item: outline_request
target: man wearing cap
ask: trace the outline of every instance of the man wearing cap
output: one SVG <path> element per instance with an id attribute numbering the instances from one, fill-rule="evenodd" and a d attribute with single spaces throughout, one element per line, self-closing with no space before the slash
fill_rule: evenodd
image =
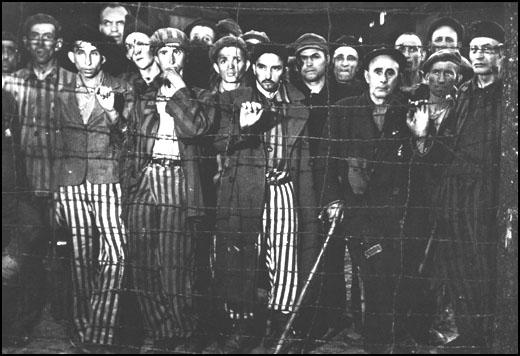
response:
<path id="1" fill-rule="evenodd" d="M 226 18 L 217 22 L 216 27 L 216 39 L 219 39 L 225 36 L 227 36 L 232 35 L 236 37 L 240 37 L 243 33 L 241 28 L 239 24 L 234 20 L 231 18 Z"/>
<path id="2" fill-rule="evenodd" d="M 215 80 L 215 74 L 212 69 L 212 64 L 208 57 L 208 53 L 216 39 L 216 35 L 217 31 L 215 23 L 206 19 L 198 18 L 186 27 L 185 32 L 188 36 L 189 40 L 189 47 L 187 52 L 184 76 L 186 82 L 188 86 L 206 89 L 210 89 Z"/>
<path id="3" fill-rule="evenodd" d="M 75 65 L 78 73 L 64 83 L 57 96 L 56 107 L 58 118 L 55 171 L 59 194 L 58 211 L 63 211 L 65 221 L 72 235 L 72 251 L 73 319 L 80 342 L 108 345 L 113 345 L 118 321 L 119 300 L 123 277 L 126 243 L 125 231 L 121 219 L 121 194 L 118 161 L 120 153 L 120 143 L 117 139 L 121 134 L 116 124 L 122 120 L 121 107 L 116 108 L 116 94 L 127 90 L 126 86 L 103 71 L 102 66 L 105 61 L 107 38 L 93 28 L 84 25 L 77 28 L 73 35 L 68 57 Z M 99 230 L 99 237 L 95 237 L 93 229 Z M 99 243 L 99 252 L 93 247 Z"/>
<path id="4" fill-rule="evenodd" d="M 464 27 L 456 19 L 449 17 L 443 17 L 433 22 L 430 26 L 427 33 L 427 39 L 430 44 L 430 53 L 433 53 L 441 49 L 448 48 L 455 48 L 460 50 L 462 47 L 462 42 L 464 39 Z M 473 75 L 471 63 L 465 57 L 461 56 L 461 72 L 464 77 Z"/>
<path id="5" fill-rule="evenodd" d="M 434 140 L 430 152 L 435 162 L 447 164 L 440 185 L 439 193 L 436 197 L 438 228 L 436 239 L 435 266 L 436 291 L 446 291 L 441 296 L 449 303 L 441 306 L 454 312 L 458 338 L 444 339 L 445 347 L 485 353 L 490 351 L 494 309 L 496 276 L 496 254 L 498 238 L 497 221 L 497 194 L 500 153 L 499 141 L 502 97 L 502 84 L 498 74 L 498 67 L 503 57 L 504 29 L 494 22 L 484 21 L 474 23 L 470 27 L 470 58 L 476 77 L 461 86 L 454 112 L 456 120 L 448 127 L 453 133 L 452 138 L 439 144 Z M 409 126 L 424 128 L 419 136 L 429 138 L 426 129 L 430 115 L 425 111 L 409 121 Z"/>
<path id="6" fill-rule="evenodd" d="M 401 90 L 407 92 L 415 91 L 422 82 L 422 76 L 420 70 L 421 63 L 424 61 L 426 54 L 426 50 L 423 49 L 422 42 L 418 35 L 412 32 L 406 32 L 399 35 L 394 43 L 394 47 L 398 50 L 402 52 L 406 59 L 406 68 L 403 68 Z"/>
<path id="7" fill-rule="evenodd" d="M 213 118 L 213 108 L 211 94 L 201 89 L 187 87 L 182 78 L 187 40 L 183 32 L 174 28 L 161 28 L 152 35 L 150 43 L 155 58 L 163 73 L 141 88 L 136 87 L 134 102 L 129 115 L 126 137 L 127 157 L 125 167 L 128 180 L 124 184 L 125 190 L 126 220 L 129 233 L 129 251 L 133 262 L 132 275 L 146 327 L 157 346 L 171 349 L 180 348 L 195 351 L 196 344 L 192 343 L 196 326 L 196 318 L 193 311 L 194 255 L 195 244 L 199 238 L 204 215 L 204 207 L 199 174 L 199 148 L 194 138 L 209 132 Z"/>
<path id="8" fill-rule="evenodd" d="M 406 306 L 406 291 L 400 290 L 397 277 L 400 273 L 402 230 L 400 221 L 404 218 L 408 183 L 407 165 L 412 155 L 411 134 L 405 122 L 406 112 L 403 95 L 398 91 L 398 76 L 405 66 L 406 60 L 400 51 L 392 48 L 381 48 L 368 53 L 364 59 L 364 75 L 369 89 L 360 96 L 339 100 L 330 121 L 324 128 L 323 136 L 332 140 L 321 146 L 321 156 L 328 157 L 316 167 L 326 175 L 323 198 L 324 212 L 329 218 L 343 220 L 339 235 L 348 237 L 348 243 L 354 262 L 360 265 L 365 294 L 365 316 L 364 335 L 365 347 L 370 352 L 381 352 L 389 349 L 392 345 L 394 333 L 398 342 L 404 337 L 401 314 L 398 319 L 393 313 Z"/>
<path id="9" fill-rule="evenodd" d="M 331 102 L 335 102 L 343 98 L 360 95 L 364 89 L 364 83 L 359 80 L 357 76 L 360 66 L 360 53 L 359 42 L 352 36 L 343 35 L 335 41 L 335 48 L 332 55 L 332 67 L 333 75 L 331 78 Z"/>
<path id="10" fill-rule="evenodd" d="M 308 141 L 302 139 L 308 117 L 308 109 L 303 105 L 304 95 L 290 84 L 281 81 L 287 58 L 287 52 L 284 46 L 266 43 L 257 45 L 251 58 L 256 81 L 253 88 L 242 87 L 228 94 L 233 104 L 221 118 L 215 145 L 227 161 L 219 181 L 216 231 L 217 253 L 217 285 L 221 286 L 221 294 L 230 317 L 236 319 L 255 319 L 257 323 L 261 321 L 264 309 L 268 310 L 269 330 L 263 335 L 271 339 L 265 346 L 272 346 L 281 333 L 296 300 L 299 282 L 300 257 L 298 244 L 314 239 L 317 229 L 316 208 L 305 209 L 301 207 L 315 207 L 314 197 L 305 187 L 312 187 L 312 172 L 309 164 Z M 248 330 L 241 330 L 242 338 Z"/>

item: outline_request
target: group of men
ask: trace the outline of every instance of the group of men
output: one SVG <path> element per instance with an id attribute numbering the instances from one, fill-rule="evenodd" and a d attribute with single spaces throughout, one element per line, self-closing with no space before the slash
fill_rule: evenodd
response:
<path id="1" fill-rule="evenodd" d="M 500 67 L 503 58 L 504 30 L 494 22 L 476 22 L 469 27 L 469 61 L 459 53 L 464 37 L 462 24 L 444 17 L 431 25 L 428 50 L 416 33 L 402 33 L 393 45 L 365 52 L 354 36 L 343 36 L 331 43 L 316 33 L 302 34 L 290 47 L 272 42 L 264 31 L 245 32 L 230 18 L 216 24 L 200 18 L 184 30 L 168 27 L 153 30 L 131 16 L 125 7 L 115 4 L 101 9 L 99 30 L 83 24 L 74 30 L 64 50 L 77 73 L 59 67 L 57 55 L 64 45 L 61 24 L 49 14 L 35 14 L 24 21 L 23 44 L 31 57 L 27 67 L 17 70 L 19 46 L 15 36 L 2 32 L 2 81 L 3 103 L 3 161 L 11 162 L 13 176 L 3 177 L 3 229 L 27 220 L 45 228 L 18 236 L 13 228 L 3 244 L 2 281 L 22 280 L 19 254 L 35 255 L 35 244 L 54 232 L 56 224 L 66 228 L 69 235 L 72 289 L 72 319 L 79 344 L 117 345 L 121 313 L 136 313 L 120 308 L 123 290 L 135 296 L 148 335 L 158 349 L 200 352 L 208 330 L 218 330 L 223 336 L 219 343 L 225 352 L 257 352 L 274 350 L 308 278 L 313 278 L 288 340 L 325 339 L 346 325 L 341 317 L 345 309 L 363 309 L 362 325 L 365 348 L 371 352 L 417 351 L 419 343 L 482 350 L 489 349 L 493 316 L 494 250 L 497 241 L 495 216 L 501 97 Z M 333 221 L 336 228 L 318 273 L 310 273 Z M 346 306 L 346 290 L 363 295 L 363 304 Z M 290 75 L 289 49 L 295 53 L 294 73 Z M 344 278 L 346 256 L 353 274 Z M 305 352 L 307 344 L 286 343 Z M 10 209 L 4 209 L 4 195 L 9 198 Z"/>

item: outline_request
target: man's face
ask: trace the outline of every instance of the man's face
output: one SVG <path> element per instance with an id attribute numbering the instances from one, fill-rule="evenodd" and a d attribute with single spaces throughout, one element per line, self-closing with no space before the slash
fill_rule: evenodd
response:
<path id="1" fill-rule="evenodd" d="M 169 69 L 173 69 L 180 73 L 182 72 L 184 65 L 185 53 L 183 49 L 179 47 L 177 43 L 169 43 L 159 49 L 158 49 L 156 57 L 160 67 L 163 71 Z"/>
<path id="2" fill-rule="evenodd" d="M 355 49 L 351 47 L 344 46 L 338 48 L 334 53 L 333 60 L 334 66 L 333 70 L 336 81 L 340 83 L 344 83 L 352 80 L 357 72 L 359 61 L 359 57 L 358 53 Z"/>
<path id="3" fill-rule="evenodd" d="M 210 45 L 214 43 L 215 34 L 212 28 L 205 26 L 200 26 L 198 25 L 193 27 L 190 33 L 190 42 L 198 43 L 202 43 L 208 45 Z"/>
<path id="4" fill-rule="evenodd" d="M 275 92 L 278 88 L 280 81 L 282 77 L 284 68 L 284 64 L 281 58 L 277 55 L 273 53 L 264 53 L 257 59 L 256 64 L 253 65 L 253 71 L 256 77 L 257 82 L 259 83 L 264 90 L 271 92 Z"/>
<path id="5" fill-rule="evenodd" d="M 365 71 L 365 79 L 369 86 L 370 95 L 378 99 L 384 99 L 393 92 L 398 83 L 399 65 L 394 59 L 387 55 L 381 55 L 376 57 L 369 63 L 368 70 Z"/>
<path id="6" fill-rule="evenodd" d="M 58 40 L 56 37 L 56 30 L 53 24 L 45 23 L 40 23 L 32 26 L 25 40 L 28 52 L 30 53 L 31 59 L 34 63 L 42 65 L 50 62 L 54 57 L 56 51 L 60 48 L 57 46 Z"/>
<path id="7" fill-rule="evenodd" d="M 458 65 L 450 61 L 440 61 L 433 64 L 430 70 L 425 77 L 428 82 L 430 91 L 437 97 L 444 97 L 449 94 L 457 83 L 459 69 Z"/>
<path id="8" fill-rule="evenodd" d="M 124 8 L 119 6 L 113 8 L 109 7 L 105 8 L 101 14 L 100 18 L 99 31 L 105 35 L 111 37 L 115 40 L 117 44 L 122 44 L 123 39 L 123 35 L 125 24 L 125 17 L 127 14 L 127 10 Z"/>
<path id="9" fill-rule="evenodd" d="M 407 61 L 406 68 L 403 69 L 409 71 L 414 72 L 418 71 L 424 55 L 424 51 L 422 49 L 422 45 L 421 41 L 418 36 L 410 34 L 404 34 L 399 36 L 395 43 L 395 49 L 399 50 L 405 57 Z"/>
<path id="10" fill-rule="evenodd" d="M 431 42 L 433 51 L 436 52 L 441 49 L 446 48 L 454 48 L 458 47 L 458 36 L 456 31 L 452 27 L 448 26 L 441 26 L 435 30 L 432 34 Z"/>
<path id="11" fill-rule="evenodd" d="M 79 74 L 86 78 L 93 78 L 99 73 L 101 69 L 101 65 L 104 63 L 105 59 L 101 54 L 97 48 L 89 42 L 81 41 L 76 41 L 73 52 L 69 52 L 69 59 L 74 63 Z"/>
<path id="12" fill-rule="evenodd" d="M 15 71 L 18 65 L 18 61 L 19 57 L 17 47 L 14 41 L 8 40 L 2 40 L 2 73 L 11 73 Z"/>
<path id="13" fill-rule="evenodd" d="M 150 37 L 143 33 L 135 32 L 128 35 L 125 41 L 126 54 L 128 59 L 132 60 L 137 67 L 142 70 L 147 68 L 154 62 L 154 57 L 151 51 L 150 44 Z"/>
<path id="14" fill-rule="evenodd" d="M 501 54 L 498 47 L 500 43 L 494 39 L 486 37 L 477 37 L 471 40 L 470 45 L 469 57 L 475 74 L 478 75 L 486 75 L 496 73 L 498 72 L 499 61 L 501 58 Z"/>
<path id="15" fill-rule="evenodd" d="M 215 70 L 220 76 L 223 81 L 227 83 L 238 83 L 246 71 L 249 64 L 245 59 L 241 49 L 234 47 L 223 47 L 218 54 L 216 63 L 213 64 Z"/>
<path id="16" fill-rule="evenodd" d="M 318 49 L 310 48 L 305 49 L 298 54 L 298 58 L 301 68 L 300 73 L 301 71 L 302 79 L 306 82 L 316 82 L 320 80 L 325 76 L 326 72 L 326 67 L 328 59 L 324 52 Z"/>

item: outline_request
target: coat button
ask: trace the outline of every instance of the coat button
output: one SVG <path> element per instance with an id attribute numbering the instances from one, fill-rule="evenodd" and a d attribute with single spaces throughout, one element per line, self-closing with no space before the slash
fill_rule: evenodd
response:
<path id="1" fill-rule="evenodd" d="M 273 151 L 273 147 L 271 146 L 267 146 L 267 148 L 266 148 L 268 152 L 272 152 Z"/>

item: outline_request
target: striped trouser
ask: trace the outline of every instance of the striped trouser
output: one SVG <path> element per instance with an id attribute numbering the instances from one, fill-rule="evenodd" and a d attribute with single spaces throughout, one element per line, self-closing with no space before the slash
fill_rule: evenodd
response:
<path id="1" fill-rule="evenodd" d="M 124 270 L 123 265 L 125 257 L 125 231 L 120 219 L 121 211 L 121 191 L 119 183 L 103 184 L 92 184 L 88 181 L 78 186 L 63 186 L 59 188 L 61 208 L 57 209 L 63 211 L 67 224 L 72 229 L 72 237 L 73 257 L 72 261 L 73 315 L 75 325 L 82 341 L 103 344 L 112 344 L 114 340 L 114 333 L 118 317 L 118 310 Z M 94 237 L 94 227 L 99 231 L 99 242 Z"/>
<path id="2" fill-rule="evenodd" d="M 298 288 L 298 274 L 297 245 L 298 219 L 295 207 L 295 196 L 294 187 L 286 172 L 279 172 L 274 178 L 275 183 L 273 185 L 273 177 L 267 184 L 268 194 L 263 213 L 263 234 L 260 234 L 258 246 L 265 248 L 266 266 L 269 274 L 270 290 L 268 294 L 268 309 L 288 313 L 293 310 Z"/>
<path id="3" fill-rule="evenodd" d="M 137 188 L 131 195 L 129 202 L 127 221 L 132 274 L 145 323 L 155 341 L 175 336 L 182 337 L 189 337 L 193 331 L 194 323 L 192 312 L 192 291 L 194 262 L 193 237 L 187 226 L 186 215 L 186 193 L 183 169 L 179 166 L 165 167 L 158 164 L 150 164 L 143 169 Z"/>

